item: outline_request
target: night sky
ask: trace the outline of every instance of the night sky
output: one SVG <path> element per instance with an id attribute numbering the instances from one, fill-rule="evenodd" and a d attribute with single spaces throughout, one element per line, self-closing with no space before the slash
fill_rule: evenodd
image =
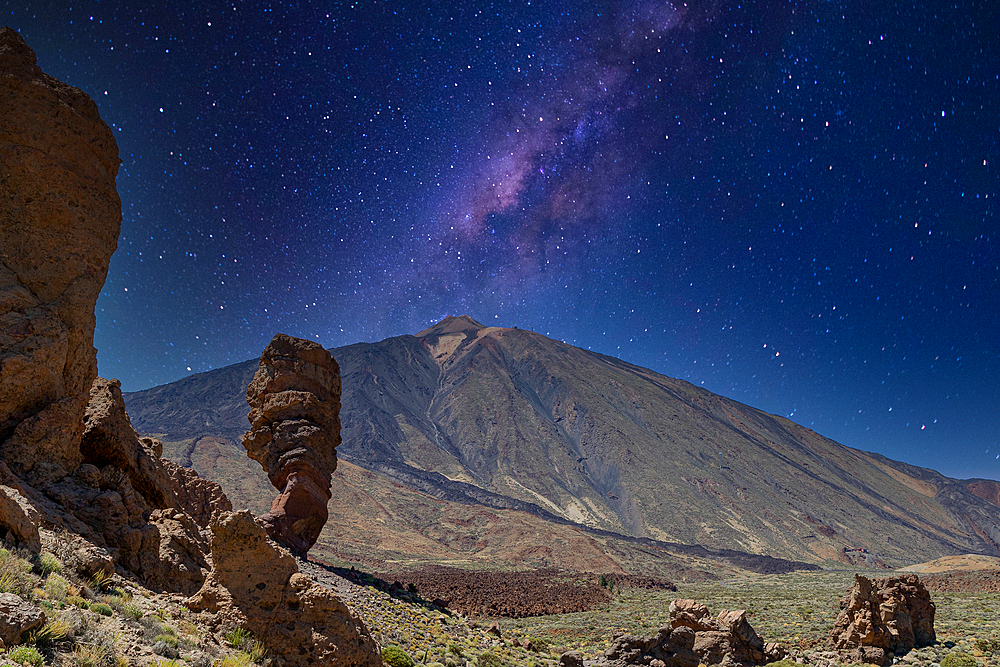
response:
<path id="1" fill-rule="evenodd" d="M 960 477 L 1000 478 L 1000 186 L 1000 2 L 666 2 L 662 0 L 463 2 L 61 2 L 0 1 L 0 22 L 20 31 L 47 72 L 88 92 L 115 133 L 121 152 L 122 235 L 97 310 L 98 371 L 134 391 L 258 356 L 275 331 L 312 338 L 330 347 L 415 332 L 448 315 L 468 314 L 485 324 L 526 328 L 675 376 L 807 426 L 839 442 Z"/>

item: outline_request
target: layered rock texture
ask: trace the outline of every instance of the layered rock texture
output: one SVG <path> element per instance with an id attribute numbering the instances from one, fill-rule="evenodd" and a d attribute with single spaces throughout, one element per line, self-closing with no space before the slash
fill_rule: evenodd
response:
<path id="1" fill-rule="evenodd" d="M 294 556 L 269 539 L 263 525 L 247 511 L 237 513 L 223 513 L 212 525 L 213 568 L 202 589 L 185 603 L 191 610 L 215 612 L 224 623 L 249 628 L 271 653 L 281 656 L 278 664 L 289 667 L 313 665 L 336 665 L 346 667 L 381 667 L 382 663 L 376 644 L 360 620 L 328 589 L 318 585 L 299 571 Z"/>
<path id="2" fill-rule="evenodd" d="M 871 580 L 856 574 L 854 585 L 840 602 L 841 610 L 830 635 L 830 640 L 846 662 L 891 665 L 894 655 L 903 655 L 913 648 L 932 645 L 936 639 L 934 625 L 935 607 L 927 590 L 915 574 Z"/>
<path id="3" fill-rule="evenodd" d="M 242 438 L 249 456 L 260 463 L 279 494 L 274 500 L 270 511 L 261 518 L 269 535 L 298 555 L 304 555 L 316 541 L 328 517 L 327 504 L 331 498 L 330 477 L 337 465 L 336 448 L 340 443 L 340 370 L 334 358 L 319 344 L 277 333 L 263 352 L 258 369 L 246 392 L 251 428 Z"/>
<path id="4" fill-rule="evenodd" d="M 112 132 L 100 118 L 97 107 L 83 92 L 40 72 L 33 53 L 14 30 L 0 27 L 0 239 L 0 393 L 0 454 L 14 473 L 32 482 L 51 482 L 74 472 L 83 460 L 78 445 L 83 428 L 83 415 L 96 374 L 96 353 L 93 342 L 95 304 L 106 277 L 109 260 L 116 247 L 121 221 L 121 204 L 114 185 L 119 165 L 118 150 Z"/>
<path id="5" fill-rule="evenodd" d="M 765 644 L 748 622 L 745 610 L 731 611 L 724 610 L 713 620 L 707 607 L 692 600 L 679 599 L 672 602 L 669 609 L 670 623 L 651 636 L 619 635 L 605 652 L 603 664 L 609 667 L 626 667 L 632 665 L 648 665 L 652 667 L 695 667 L 700 664 L 749 667 L 779 660 L 784 656 L 783 650 L 775 644 Z"/>

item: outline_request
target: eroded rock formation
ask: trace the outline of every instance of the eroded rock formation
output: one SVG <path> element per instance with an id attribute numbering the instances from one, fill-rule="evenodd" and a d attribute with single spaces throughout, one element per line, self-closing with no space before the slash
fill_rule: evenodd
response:
<path id="1" fill-rule="evenodd" d="M 855 583 L 840 603 L 841 610 L 829 638 L 845 661 L 886 665 L 892 664 L 893 656 L 904 654 L 913 648 L 931 645 L 936 639 L 934 625 L 935 607 L 927 590 L 914 573 L 872 580 L 855 574 Z"/>
<path id="2" fill-rule="evenodd" d="M 243 443 L 250 457 L 262 465 L 271 482 L 279 492 L 270 509 L 261 519 L 269 535 L 298 555 L 304 555 L 315 542 L 328 518 L 327 504 L 331 498 L 330 477 L 337 465 L 335 448 L 341 443 L 339 414 L 341 385 L 339 367 L 330 354 L 320 344 L 278 333 L 263 351 L 258 370 L 247 389 L 251 428 L 243 437 Z"/>
<path id="3" fill-rule="evenodd" d="M 603 663 L 609 667 L 624 667 L 632 665 L 649 665 L 653 667 L 695 667 L 700 664 L 748 667 L 778 660 L 784 657 L 784 652 L 777 644 L 764 642 L 749 624 L 744 610 L 730 611 L 724 610 L 713 620 L 707 607 L 693 600 L 677 599 L 669 607 L 670 624 L 660 629 L 656 635 L 645 637 L 630 635 L 620 635 L 614 638 L 612 645 L 605 651 Z"/>
<path id="4" fill-rule="evenodd" d="M 331 590 L 318 585 L 298 570 L 295 559 L 288 551 L 271 541 L 263 526 L 247 511 L 235 513 L 225 513 L 212 523 L 212 544 L 213 567 L 201 590 L 185 602 L 190 609 L 215 613 L 223 623 L 248 628 L 273 654 L 281 656 L 279 664 L 289 667 L 312 665 L 341 665 L 345 667 L 381 667 L 382 661 L 376 645 L 362 621 L 351 612 Z"/>
<path id="5" fill-rule="evenodd" d="M 74 472 L 82 462 L 79 444 L 83 429 L 83 415 L 96 374 L 96 352 L 93 347 L 94 310 L 120 230 L 121 204 L 114 184 L 120 162 L 113 133 L 99 116 L 97 107 L 83 92 L 41 72 L 32 51 L 14 30 L 0 27 L 0 239 L 0 393 L 0 455 L 14 473 L 34 484 L 54 481 Z"/>
<path id="6" fill-rule="evenodd" d="M 15 31 L 3 27 L 0 31 L 0 367 L 0 530 L 8 540 L 36 551 L 42 546 L 39 528 L 60 533 L 59 541 L 77 544 L 87 557 L 66 556 L 82 570 L 113 570 L 116 565 L 136 574 L 148 586 L 190 593 L 197 590 L 207 572 L 208 536 L 178 506 L 171 479 L 154 449 L 141 443 L 126 413 L 118 381 L 98 378 L 93 343 L 95 306 L 120 229 L 120 202 L 114 185 L 119 163 L 116 141 L 86 94 L 41 72 L 32 51 Z"/>

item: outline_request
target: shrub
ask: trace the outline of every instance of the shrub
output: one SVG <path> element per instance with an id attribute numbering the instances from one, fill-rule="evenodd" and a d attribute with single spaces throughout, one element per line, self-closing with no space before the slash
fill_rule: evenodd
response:
<path id="1" fill-rule="evenodd" d="M 105 616 L 112 616 L 113 612 L 112 608 L 108 605 L 104 603 L 95 603 L 90 606 L 90 610 L 95 613 Z"/>
<path id="2" fill-rule="evenodd" d="M 165 633 L 159 635 L 154 638 L 154 643 L 162 642 L 176 649 L 178 645 L 178 639 L 176 635 L 172 634 Z"/>
<path id="3" fill-rule="evenodd" d="M 82 609 L 90 609 L 90 602 L 83 598 L 78 596 L 67 596 L 65 600 L 66 603 L 76 606 Z"/>
<path id="4" fill-rule="evenodd" d="M 73 630 L 71 624 L 60 618 L 54 618 L 40 628 L 30 632 L 26 637 L 22 634 L 22 639 L 27 643 L 42 646 L 57 642 L 72 634 Z"/>
<path id="5" fill-rule="evenodd" d="M 500 658 L 495 654 L 489 651 L 484 651 L 479 655 L 478 662 L 479 667 L 504 667 L 504 664 Z"/>
<path id="6" fill-rule="evenodd" d="M 44 586 L 46 597 L 52 600 L 60 602 L 65 601 L 67 597 L 69 588 L 69 583 L 66 579 L 56 572 L 51 572 L 47 577 Z"/>
<path id="7" fill-rule="evenodd" d="M 415 663 L 411 656 L 404 650 L 398 646 L 390 645 L 382 650 L 382 661 L 393 667 L 414 667 Z"/>
<path id="8" fill-rule="evenodd" d="M 134 603 L 128 603 L 123 605 L 119 611 L 124 615 L 137 621 L 143 617 L 143 613 L 140 607 Z"/>
<path id="9" fill-rule="evenodd" d="M 982 652 L 991 654 L 1000 653 L 1000 639 L 994 638 L 979 638 L 974 641 L 975 648 Z"/>
<path id="10" fill-rule="evenodd" d="M 27 665 L 31 667 L 42 667 L 44 661 L 43 657 L 34 646 L 15 646 L 6 656 L 12 662 L 23 665 Z"/>
<path id="11" fill-rule="evenodd" d="M 223 657 L 221 661 L 217 661 L 214 667 L 249 667 L 253 664 L 248 654 L 241 652 L 235 655 L 230 655 Z"/>
<path id="12" fill-rule="evenodd" d="M 963 652 L 952 652 L 943 657 L 940 663 L 941 667 L 977 667 L 977 662 L 973 656 Z"/>
<path id="13" fill-rule="evenodd" d="M 95 591 L 104 591 L 111 585 L 112 575 L 102 570 L 99 570 L 93 575 L 88 584 L 89 588 Z"/>
<path id="14" fill-rule="evenodd" d="M 42 552 L 38 561 L 38 566 L 41 576 L 45 577 L 53 573 L 60 574 L 63 569 L 62 563 L 52 554 L 48 552 Z"/>
<path id="15" fill-rule="evenodd" d="M 97 644 L 77 644 L 74 648 L 72 659 L 75 664 L 79 667 L 97 667 L 103 664 L 108 651 L 104 646 Z"/>
<path id="16" fill-rule="evenodd" d="M 784 659 L 779 661 L 769 663 L 764 667 L 801 667 L 792 660 Z"/>
<path id="17" fill-rule="evenodd" d="M 34 580 L 31 574 L 32 566 L 28 561 L 5 549 L 0 548 L 0 592 L 12 593 L 24 596 L 34 587 Z"/>
<path id="18" fill-rule="evenodd" d="M 238 627 L 225 633 L 223 636 L 224 640 L 233 648 L 240 648 L 244 646 L 244 644 L 252 640 L 252 633 L 242 627 Z"/>

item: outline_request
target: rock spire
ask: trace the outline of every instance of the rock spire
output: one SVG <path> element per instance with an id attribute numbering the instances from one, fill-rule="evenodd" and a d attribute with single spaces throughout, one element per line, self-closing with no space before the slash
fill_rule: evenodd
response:
<path id="1" fill-rule="evenodd" d="M 260 463 L 279 494 L 274 500 L 270 511 L 261 518 L 270 536 L 299 556 L 304 555 L 315 542 L 328 518 L 327 504 L 331 497 L 330 478 L 337 466 L 336 447 L 341 443 L 339 414 L 341 383 L 339 365 L 320 344 L 278 333 L 263 351 L 258 370 L 247 389 L 251 427 L 242 440 L 249 456 Z"/>

